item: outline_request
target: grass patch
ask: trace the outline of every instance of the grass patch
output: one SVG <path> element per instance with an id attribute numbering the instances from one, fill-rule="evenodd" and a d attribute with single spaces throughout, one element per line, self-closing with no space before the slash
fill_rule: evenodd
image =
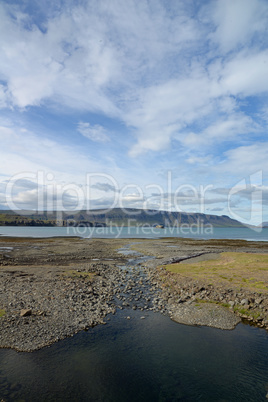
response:
<path id="1" fill-rule="evenodd" d="M 235 306 L 234 309 L 235 312 L 239 312 L 240 314 L 247 315 L 249 316 L 250 314 L 249 310 L 246 309 L 238 306 Z"/>
<path id="2" fill-rule="evenodd" d="M 0 309 L 0 317 L 3 317 L 6 313 L 7 312 L 3 309 Z"/>
<path id="3" fill-rule="evenodd" d="M 228 308 L 230 307 L 228 303 L 224 303 L 214 300 L 209 300 L 197 299 L 196 301 L 198 305 L 202 304 L 202 303 L 206 304 L 204 303 L 208 304 L 208 303 L 212 304 L 216 304 L 224 307 L 228 307 Z"/>
<path id="4" fill-rule="evenodd" d="M 70 278 L 77 279 L 84 279 L 90 281 L 92 281 L 94 277 L 94 275 L 96 274 L 83 271 L 71 270 L 69 270 L 65 272 L 64 271 L 63 275 L 66 276 Z"/>
<path id="5" fill-rule="evenodd" d="M 234 311 L 252 318 L 255 319 L 259 318 L 261 314 L 259 313 L 261 312 L 255 311 L 253 312 L 252 310 L 248 310 L 244 308 L 237 306 L 235 306 L 234 309 Z"/>
<path id="6" fill-rule="evenodd" d="M 236 252 L 225 252 L 220 254 L 219 258 L 215 260 L 208 260 L 191 263 L 189 259 L 186 263 L 180 262 L 182 263 L 169 264 L 164 267 L 166 270 L 183 276 L 195 279 L 204 280 L 213 285 L 221 283 L 227 286 L 232 282 L 232 287 L 241 288 L 256 291 L 268 292 L 268 255 L 264 254 Z"/>

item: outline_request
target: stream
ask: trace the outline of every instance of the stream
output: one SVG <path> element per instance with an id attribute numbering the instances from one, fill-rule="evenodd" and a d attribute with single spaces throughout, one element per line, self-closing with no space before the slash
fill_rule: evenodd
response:
<path id="1" fill-rule="evenodd" d="M 159 312 L 157 289 L 153 289 L 143 264 L 151 258 L 132 251 L 129 245 L 118 251 L 129 257 L 127 264 L 120 267 L 126 274 L 126 280 L 119 292 L 114 297 L 118 307 L 115 315 L 108 315 L 105 320 L 107 324 L 98 326 L 35 352 L 31 353 L 19 353 L 13 350 L 5 349 L 0 350 L 0 400 L 6 401 L 112 401 L 116 402 L 153 401 L 203 401 L 207 402 L 240 401 L 265 401 L 268 390 L 268 336 L 266 331 L 240 323 L 233 331 L 225 331 L 213 328 L 180 325 L 170 320 L 168 316 Z"/>

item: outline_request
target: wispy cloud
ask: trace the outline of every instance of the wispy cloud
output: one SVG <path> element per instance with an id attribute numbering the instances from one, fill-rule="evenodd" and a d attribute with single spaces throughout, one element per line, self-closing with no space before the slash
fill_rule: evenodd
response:
<path id="1" fill-rule="evenodd" d="M 98 183 L 92 185 L 91 188 L 97 189 L 97 190 L 105 192 L 117 192 L 120 190 L 118 189 L 114 186 L 108 183 L 102 183 L 98 182 Z"/>
<path id="2" fill-rule="evenodd" d="M 210 34 L 211 40 L 220 46 L 221 51 L 226 52 L 235 50 L 239 47 L 252 44 L 252 40 L 260 40 L 261 35 L 267 30 L 267 18 L 268 14 L 267 9 L 267 4 L 263 1 L 239 0 L 234 1 L 230 0 L 218 0 L 204 7 L 203 14 L 207 22 L 213 22 L 215 28 L 217 29 Z"/>
<path id="3" fill-rule="evenodd" d="M 0 68 L 0 98 L 1 120 L 0 179 L 20 171 L 51 170 L 60 181 L 82 183 L 85 172 L 107 172 L 121 183 L 135 182 L 140 184 L 162 182 L 157 172 L 172 170 L 178 181 L 213 183 L 228 188 L 243 176 L 262 169 L 265 183 L 268 171 L 267 158 L 267 134 L 268 52 L 267 48 L 268 6 L 266 0 L 220 0 L 201 2 L 150 0 L 139 2 L 132 0 L 76 2 L 22 2 L 16 1 L 0 3 L 0 45 L 1 49 Z M 106 186 L 93 189 L 105 193 L 113 189 Z"/>
<path id="4" fill-rule="evenodd" d="M 79 122 L 78 125 L 77 130 L 85 137 L 93 141 L 100 142 L 105 142 L 109 141 L 109 138 L 106 131 L 103 126 L 97 125 L 90 125 L 90 123 L 86 122 Z"/>

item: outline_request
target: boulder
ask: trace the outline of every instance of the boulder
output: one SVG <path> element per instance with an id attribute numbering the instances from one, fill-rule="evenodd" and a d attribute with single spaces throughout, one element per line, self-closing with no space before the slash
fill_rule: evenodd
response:
<path id="1" fill-rule="evenodd" d="M 32 310 L 30 309 L 22 309 L 20 313 L 20 316 L 23 317 L 24 317 L 32 315 Z"/>

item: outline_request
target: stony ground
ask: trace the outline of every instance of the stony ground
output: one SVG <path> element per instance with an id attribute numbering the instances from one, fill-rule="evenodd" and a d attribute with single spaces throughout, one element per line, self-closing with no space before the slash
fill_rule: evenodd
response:
<path id="1" fill-rule="evenodd" d="M 148 270 L 138 262 L 133 265 L 127 262 L 128 258 L 117 250 L 128 244 L 130 240 L 81 240 L 76 238 L 52 239 L 2 239 L 0 241 L 0 347 L 13 348 L 19 351 L 33 351 L 96 325 L 105 323 L 104 319 L 109 314 L 115 314 L 116 309 L 155 310 L 153 303 L 159 291 L 156 287 L 152 287 L 147 276 Z"/>
<path id="2" fill-rule="evenodd" d="M 258 326 L 266 327 L 267 305 L 267 298 L 264 293 L 248 294 L 245 288 L 238 292 L 231 288 L 226 289 L 218 284 L 213 285 L 187 277 L 177 277 L 165 270 L 165 264 L 176 261 L 192 258 L 207 258 L 223 251 L 268 252 L 267 243 L 235 241 L 197 241 L 177 239 L 144 240 L 122 239 L 90 239 L 66 238 L 44 239 L 0 238 L 0 347 L 9 347 L 23 351 L 32 351 L 74 334 L 79 331 L 104 322 L 109 314 L 114 314 L 117 309 L 126 309 L 126 319 L 128 309 L 151 310 L 169 314 L 175 321 L 192 325 L 208 325 L 226 329 L 233 328 L 238 321 L 238 316 L 253 320 Z M 129 255 L 130 250 L 137 250 L 140 254 Z M 144 255 L 152 256 L 147 260 Z"/>
<path id="3" fill-rule="evenodd" d="M 222 253 L 230 252 L 234 253 L 257 254 L 268 254 L 268 242 L 248 242 L 240 240 L 221 240 L 199 241 L 187 239 L 165 239 L 158 244 L 154 239 L 133 246 L 137 251 L 153 255 L 157 258 L 149 262 L 150 266 L 155 268 L 151 274 L 152 280 L 161 286 L 163 299 L 170 316 L 177 322 L 192 325 L 206 325 L 225 329 L 234 327 L 240 318 L 260 327 L 268 329 L 268 287 L 267 278 L 268 266 L 263 267 L 258 273 L 258 278 L 262 284 L 261 289 L 253 290 L 250 283 L 243 282 L 239 285 L 226 280 L 219 280 L 212 276 L 205 270 L 197 278 L 193 277 L 190 263 L 187 274 L 187 269 L 182 270 L 184 274 L 177 274 L 171 272 L 167 269 L 177 262 L 181 264 L 215 259 Z M 220 306 L 222 314 L 218 315 Z M 233 313 L 231 319 L 229 312 Z M 229 319 L 224 321 L 224 317 Z"/>
<path id="4" fill-rule="evenodd" d="M 124 280 L 124 275 L 118 267 L 125 259 L 114 250 L 112 244 L 108 247 L 100 241 L 85 242 L 79 239 L 0 239 L 0 251 L 3 255 L 0 259 L 0 307 L 2 314 L 0 321 L 0 346 L 30 351 L 36 349 L 72 335 L 78 331 L 103 322 L 103 318 L 110 313 L 115 313 L 115 307 L 112 301 L 115 290 Z"/>

